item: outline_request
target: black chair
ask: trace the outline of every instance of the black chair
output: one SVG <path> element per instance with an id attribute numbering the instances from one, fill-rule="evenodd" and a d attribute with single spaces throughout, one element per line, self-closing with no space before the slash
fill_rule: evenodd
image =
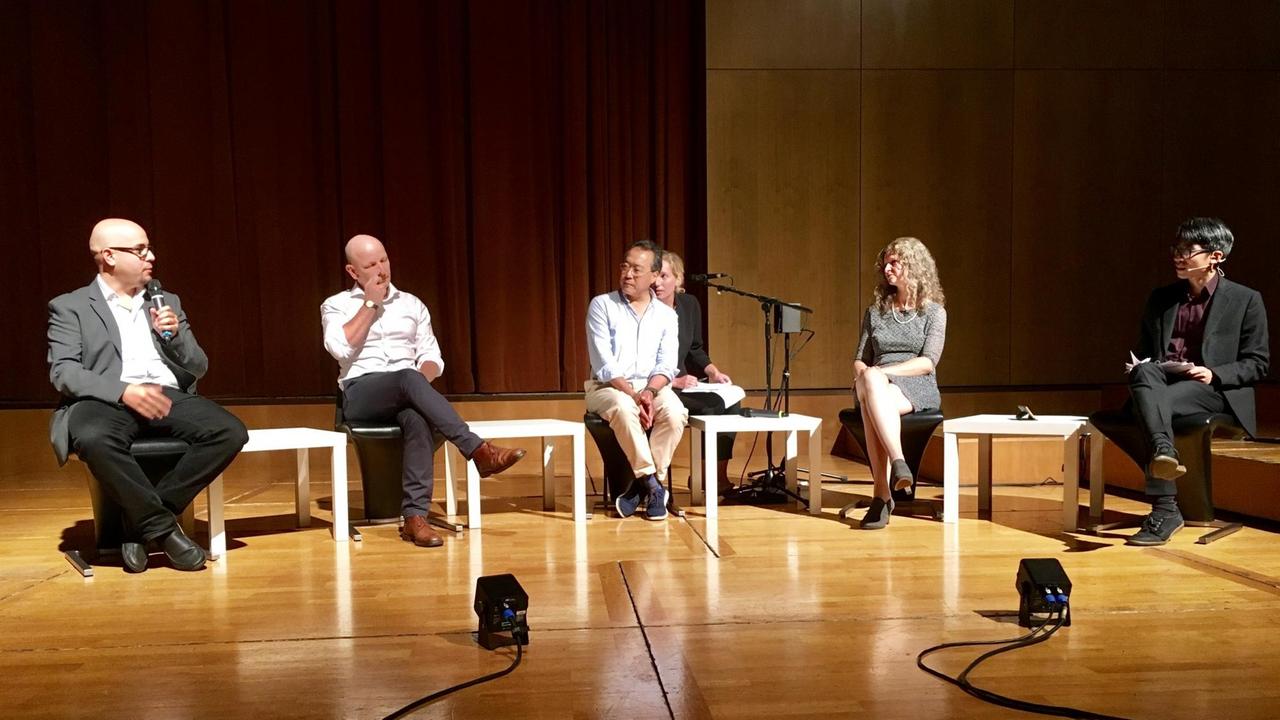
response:
<path id="1" fill-rule="evenodd" d="M 901 417 L 901 437 L 904 459 L 911 470 L 913 477 L 912 485 L 909 489 L 892 491 L 896 513 L 912 515 L 927 514 L 937 521 L 942 519 L 942 506 L 934 500 L 916 500 L 916 491 L 923 454 L 935 429 L 945 420 L 941 411 L 936 409 L 910 413 Z M 856 408 L 848 408 L 840 411 L 839 418 L 842 424 L 857 441 L 865 456 L 869 457 L 861 412 Z M 854 508 L 870 503 L 866 500 L 858 500 L 843 507 L 838 514 L 842 520 Z"/>
<path id="2" fill-rule="evenodd" d="M 1177 480 L 1177 503 L 1187 525 L 1195 527 L 1210 527 L 1214 530 L 1197 539 L 1197 544 L 1207 544 L 1238 531 L 1243 526 L 1239 524 L 1215 520 L 1212 496 L 1212 461 L 1211 442 L 1216 433 L 1237 439 L 1244 436 L 1245 432 L 1232 415 L 1220 413 L 1199 413 L 1175 418 L 1172 424 L 1175 448 L 1187 472 Z M 1149 439 L 1145 436 L 1131 410 L 1127 404 L 1124 409 L 1099 411 L 1090 416 L 1090 421 L 1105 437 L 1113 442 L 1141 468 L 1145 470 L 1150 457 Z"/>
<path id="3" fill-rule="evenodd" d="M 103 489 L 97 478 L 88 469 L 86 464 L 85 469 L 92 504 L 94 523 L 94 560 L 107 556 L 119 555 L 124 537 L 124 518 L 122 509 Z M 190 447 L 186 441 L 170 437 L 144 437 L 135 439 L 129 450 L 149 480 L 154 484 L 173 469 Z M 69 550 L 63 554 L 82 576 L 93 577 L 92 566 L 78 550 Z M 194 519 L 193 507 L 189 506 L 182 514 L 180 521 L 184 529 L 189 535 L 193 533 Z"/>
<path id="4" fill-rule="evenodd" d="M 599 449 L 604 464 L 603 501 L 606 511 L 612 511 L 614 507 L 613 499 L 628 489 L 635 477 L 634 470 L 623 452 L 609 423 L 595 413 L 584 413 L 583 422 Z M 684 510 L 675 505 L 670 467 L 667 476 L 668 508 L 671 513 L 679 517 L 684 517 Z"/>
<path id="5" fill-rule="evenodd" d="M 346 420 L 343 410 L 343 393 L 338 391 L 335 405 L 335 429 L 346 434 L 354 443 L 361 476 L 365 524 L 383 524 L 399 522 L 403 492 L 403 439 L 401 427 L 394 422 L 364 422 Z M 430 514 L 427 519 L 433 524 L 459 534 L 465 526 Z M 438 433 L 433 431 L 433 452 L 441 447 L 445 439 Z M 361 540 L 359 533 L 353 532 L 352 539 Z"/>

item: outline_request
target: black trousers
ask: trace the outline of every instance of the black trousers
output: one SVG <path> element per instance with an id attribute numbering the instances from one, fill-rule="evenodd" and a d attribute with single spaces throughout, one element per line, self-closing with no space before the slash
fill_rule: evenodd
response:
<path id="1" fill-rule="evenodd" d="M 1129 378 L 1133 409 L 1152 449 L 1159 444 L 1173 444 L 1172 422 L 1174 417 L 1194 414 L 1225 412 L 1228 407 L 1225 397 L 1215 387 L 1188 378 L 1170 377 L 1154 363 L 1143 363 L 1134 368 Z M 1146 494 L 1153 496 L 1176 495 L 1176 482 L 1154 478 L 1148 475 L 1146 482 Z"/>
<path id="2" fill-rule="evenodd" d="M 402 514 L 407 517 L 413 515 L 427 515 L 433 491 L 433 430 L 437 431 L 456 446 L 465 457 L 470 458 L 484 441 L 471 431 L 445 398 L 416 370 L 406 369 L 393 372 L 368 373 L 347 382 L 344 387 L 344 415 L 351 420 L 367 422 L 395 422 L 401 427 L 404 441 L 402 488 Z"/>
<path id="3" fill-rule="evenodd" d="M 69 426 L 72 447 L 79 458 L 86 463 L 105 491 L 124 510 L 126 538 L 146 541 L 168 534 L 177 526 L 176 517 L 228 466 L 248 440 L 247 431 L 239 419 L 209 399 L 170 388 L 163 389 L 172 402 L 169 415 L 158 420 L 147 420 L 122 404 L 90 399 L 80 400 L 70 409 Z M 129 451 L 136 437 L 171 436 L 188 442 L 191 447 L 174 468 L 153 486 Z"/>
<path id="4" fill-rule="evenodd" d="M 677 388 L 674 393 L 688 410 L 690 415 L 712 415 L 737 414 L 740 409 L 740 402 L 726 408 L 723 398 L 714 393 L 685 393 Z M 717 437 L 717 460 L 729 460 L 732 456 L 736 433 L 719 433 Z"/>

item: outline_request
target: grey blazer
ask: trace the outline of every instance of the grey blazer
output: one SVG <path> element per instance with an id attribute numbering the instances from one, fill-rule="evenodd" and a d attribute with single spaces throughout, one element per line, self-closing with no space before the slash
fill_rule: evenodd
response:
<path id="1" fill-rule="evenodd" d="M 1253 385 L 1264 378 L 1269 370 L 1269 341 L 1266 311 L 1260 293 L 1222 276 L 1207 311 L 1201 350 L 1205 365 L 1214 373 L 1213 386 L 1222 392 L 1231 411 L 1251 437 L 1257 436 L 1257 427 Z M 1155 290 L 1148 299 L 1141 323 L 1137 354 L 1139 358 L 1161 358 L 1170 342 L 1179 305 L 1186 292 L 1185 282 L 1181 281 Z"/>
<path id="2" fill-rule="evenodd" d="M 60 465 L 65 464 L 70 453 L 69 416 L 78 400 L 90 398 L 118 404 L 127 384 L 120 380 L 122 369 L 120 330 L 95 278 L 87 286 L 54 298 L 49 304 L 48 355 L 51 382 L 63 397 L 50 422 L 50 440 Z M 207 358 L 191 331 L 177 295 L 165 292 L 165 301 L 178 315 L 179 329 L 172 341 L 165 342 L 153 332 L 152 339 L 163 361 L 174 374 L 183 392 L 194 392 L 196 381 L 207 372 Z"/>

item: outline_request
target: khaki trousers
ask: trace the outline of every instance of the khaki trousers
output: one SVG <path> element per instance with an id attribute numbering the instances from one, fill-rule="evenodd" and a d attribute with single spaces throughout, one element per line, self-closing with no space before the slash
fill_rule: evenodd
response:
<path id="1" fill-rule="evenodd" d="M 610 424 L 621 448 L 639 479 L 654 473 L 660 483 L 665 483 L 667 470 L 687 423 L 688 411 L 669 387 L 665 387 L 654 397 L 654 415 L 652 431 L 647 437 L 639 418 L 639 405 L 625 393 L 607 384 L 591 380 L 584 385 L 586 410 L 598 415 Z"/>

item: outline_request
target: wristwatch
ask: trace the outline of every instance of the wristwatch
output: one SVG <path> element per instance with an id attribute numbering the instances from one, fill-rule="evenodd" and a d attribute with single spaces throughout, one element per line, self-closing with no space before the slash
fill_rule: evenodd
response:
<path id="1" fill-rule="evenodd" d="M 366 299 L 363 304 L 365 308 L 374 309 L 376 310 L 379 306 L 378 304 L 371 300 Z"/>

